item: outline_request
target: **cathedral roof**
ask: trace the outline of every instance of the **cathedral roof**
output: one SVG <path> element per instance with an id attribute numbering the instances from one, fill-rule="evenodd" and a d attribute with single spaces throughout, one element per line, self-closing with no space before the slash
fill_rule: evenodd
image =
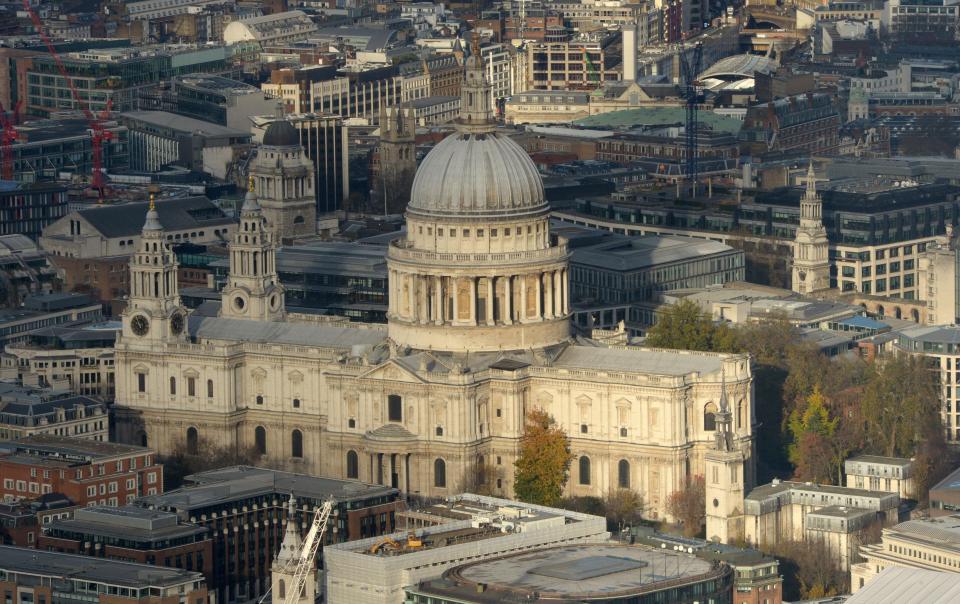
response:
<path id="1" fill-rule="evenodd" d="M 409 209 L 420 213 L 446 215 L 507 215 L 545 210 L 546 204 L 541 178 L 535 165 L 527 153 L 514 141 L 498 132 L 475 133 L 471 132 L 457 132 L 436 145 L 423 161 L 418 170 L 413 184 Z"/>
<path id="2" fill-rule="evenodd" d="M 376 440 L 416 440 L 417 436 L 410 432 L 400 424 L 386 424 L 366 433 L 366 437 Z"/>
<path id="3" fill-rule="evenodd" d="M 268 146 L 300 146 L 300 138 L 298 130 L 287 120 L 276 120 L 269 124 L 263 136 L 262 144 Z"/>
<path id="4" fill-rule="evenodd" d="M 201 339 L 295 345 L 319 348 L 331 348 L 349 350 L 356 346 L 372 348 L 386 339 L 386 330 L 335 326 L 292 321 L 256 321 L 215 317 L 196 317 L 190 316 L 189 327 L 191 336 Z"/>

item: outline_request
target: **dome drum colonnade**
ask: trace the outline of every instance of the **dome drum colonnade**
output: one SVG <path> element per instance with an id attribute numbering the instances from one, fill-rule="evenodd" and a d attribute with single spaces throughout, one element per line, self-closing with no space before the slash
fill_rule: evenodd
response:
<path id="1" fill-rule="evenodd" d="M 394 342 L 414 348 L 462 352 L 528 349 L 556 344 L 569 338 L 568 251 L 565 241 L 549 233 L 549 210 L 537 168 L 522 148 L 496 129 L 479 52 L 468 58 L 462 100 L 463 110 L 456 123 L 457 132 L 443 140 L 428 154 L 417 171 L 406 215 L 407 235 L 392 242 L 388 249 L 389 293 L 389 333 Z"/>

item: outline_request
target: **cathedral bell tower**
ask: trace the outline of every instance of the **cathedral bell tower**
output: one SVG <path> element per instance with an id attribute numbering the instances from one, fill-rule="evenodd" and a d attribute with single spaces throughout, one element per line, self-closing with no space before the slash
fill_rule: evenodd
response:
<path id="1" fill-rule="evenodd" d="M 731 431 L 732 417 L 727 398 L 725 380 L 721 383 L 720 408 L 716 416 L 715 447 L 705 453 L 706 539 L 728 544 L 744 538 L 744 455 L 735 445 Z"/>
<path id="2" fill-rule="evenodd" d="M 305 153 L 300 141 L 300 133 L 279 111 L 277 118 L 267 126 L 255 159 L 250 166 L 250 175 L 255 181 L 258 193 L 258 200 L 268 227 L 278 241 L 300 237 L 316 235 L 316 198 L 314 178 L 315 174 L 314 163 Z"/>
<path id="3" fill-rule="evenodd" d="M 229 247 L 230 269 L 227 283 L 223 290 L 220 316 L 225 318 L 246 319 L 265 321 L 282 321 L 285 315 L 284 290 L 278 279 L 276 269 L 276 246 L 272 232 L 268 229 L 254 190 L 254 182 L 252 176 L 240 215 L 240 223 L 233 240 Z"/>
<path id="4" fill-rule="evenodd" d="M 822 201 L 816 190 L 816 179 L 811 160 L 806 179 L 806 190 L 801 201 L 801 211 L 800 224 L 796 232 L 792 276 L 792 290 L 807 295 L 830 288 L 829 240 L 822 222 Z"/>
<path id="5" fill-rule="evenodd" d="M 152 344 L 175 341 L 186 341 L 188 337 L 187 328 L 188 310 L 182 306 L 178 291 L 176 258 L 166 241 L 164 230 L 157 211 L 154 197 L 151 193 L 149 206 L 142 232 L 138 250 L 131 256 L 130 293 L 127 305 L 122 314 L 122 337 L 129 342 Z"/>
<path id="6" fill-rule="evenodd" d="M 394 108 L 386 107 L 381 110 L 380 123 L 379 164 L 379 182 L 373 183 L 383 196 L 382 203 L 385 213 L 401 213 L 409 201 L 411 189 L 417 166 L 415 137 L 416 119 L 414 110 L 410 108 Z"/>

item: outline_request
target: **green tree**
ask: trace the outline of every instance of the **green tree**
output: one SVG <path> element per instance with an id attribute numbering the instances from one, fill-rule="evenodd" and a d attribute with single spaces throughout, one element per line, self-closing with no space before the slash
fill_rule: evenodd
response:
<path id="1" fill-rule="evenodd" d="M 831 441 L 837 429 L 839 418 L 831 418 L 826 399 L 820 390 L 819 386 L 815 386 L 813 392 L 806 398 L 804 406 L 793 410 L 788 419 L 788 428 L 792 442 L 788 446 L 788 458 L 795 467 L 797 477 L 803 480 L 811 480 L 825 483 L 833 478 L 832 465 Z"/>
<path id="2" fill-rule="evenodd" d="M 514 490 L 516 498 L 521 501 L 543 505 L 554 506 L 560 501 L 563 489 L 569 477 L 569 470 L 573 457 L 566 433 L 559 427 L 548 413 L 540 409 L 534 409 L 527 414 L 525 430 L 520 443 L 520 453 L 515 465 L 515 473 Z"/>
<path id="3" fill-rule="evenodd" d="M 652 347 L 662 348 L 722 352 L 735 352 L 738 348 L 737 339 L 733 330 L 724 323 L 715 323 L 710 316 L 704 313 L 696 303 L 683 299 L 664 311 L 656 324 L 648 331 L 645 344 Z"/>

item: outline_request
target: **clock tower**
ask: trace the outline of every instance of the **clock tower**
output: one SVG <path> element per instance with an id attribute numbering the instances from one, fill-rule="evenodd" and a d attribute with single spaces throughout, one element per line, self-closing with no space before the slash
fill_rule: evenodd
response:
<path id="1" fill-rule="evenodd" d="M 705 453 L 706 539 L 713 541 L 728 544 L 734 543 L 744 537 L 744 455 L 735 442 L 732 430 L 732 416 L 727 399 L 725 381 L 721 383 L 720 408 L 716 415 L 715 448 Z"/>
<path id="2" fill-rule="evenodd" d="M 128 343 L 147 343 L 185 341 L 188 337 L 187 322 L 188 310 L 183 307 L 179 298 L 177 278 L 177 263 L 173 252 L 168 245 L 155 203 L 154 195 L 151 193 L 149 206 L 138 249 L 131 257 L 130 293 L 127 305 L 122 315 L 123 337 Z"/>
<path id="3" fill-rule="evenodd" d="M 282 321 L 285 317 L 284 290 L 278 279 L 276 265 L 276 247 L 274 234 L 266 225 L 266 221 L 254 190 L 254 179 L 250 177 L 249 189 L 241 209 L 239 227 L 229 248 L 230 269 L 227 283 L 223 290 L 220 315 L 225 318 L 246 319 L 265 321 Z"/>

